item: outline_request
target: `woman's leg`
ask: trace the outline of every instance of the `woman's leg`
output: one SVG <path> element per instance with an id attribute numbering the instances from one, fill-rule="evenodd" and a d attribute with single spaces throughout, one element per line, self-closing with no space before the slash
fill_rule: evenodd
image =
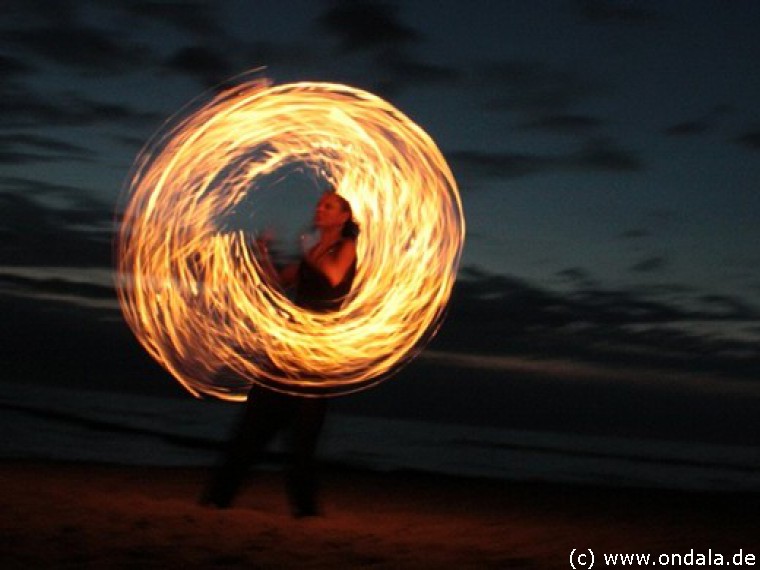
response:
<path id="1" fill-rule="evenodd" d="M 294 516 L 312 516 L 318 514 L 317 495 L 318 488 L 317 473 L 316 450 L 320 434 L 324 424 L 327 402 L 325 398 L 296 398 L 296 414 L 291 435 L 291 462 L 288 474 L 288 492 Z"/>
<path id="2" fill-rule="evenodd" d="M 201 502 L 221 508 L 229 507 L 245 479 L 251 465 L 257 463 L 261 458 L 267 446 L 289 417 L 288 407 L 281 395 L 254 385 L 249 393 L 244 412 L 235 429 L 221 460 L 215 469 L 201 497 Z"/>

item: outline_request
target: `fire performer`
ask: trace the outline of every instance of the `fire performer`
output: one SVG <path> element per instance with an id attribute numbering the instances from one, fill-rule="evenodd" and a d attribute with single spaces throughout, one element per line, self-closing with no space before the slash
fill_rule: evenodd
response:
<path id="1" fill-rule="evenodd" d="M 293 516 L 300 517 L 318 515 L 316 466 L 315 452 L 324 421 L 328 398 L 296 396 L 278 392 L 254 383 L 249 393 L 244 412 L 235 430 L 224 455 L 212 475 L 201 497 L 201 503 L 221 508 L 229 508 L 246 476 L 249 468 L 261 459 L 268 444 L 280 431 L 289 430 L 290 463 L 288 467 L 287 488 Z M 319 233 L 319 242 L 305 252 L 301 261 L 287 266 L 278 271 L 273 264 L 268 252 L 268 239 L 260 239 L 257 243 L 261 264 L 268 276 L 284 288 L 295 288 L 295 303 L 302 308 L 324 313 L 338 309 L 351 288 L 356 269 L 356 239 L 360 230 L 353 218 L 350 203 L 331 188 L 322 194 L 315 211 L 314 224 Z"/>

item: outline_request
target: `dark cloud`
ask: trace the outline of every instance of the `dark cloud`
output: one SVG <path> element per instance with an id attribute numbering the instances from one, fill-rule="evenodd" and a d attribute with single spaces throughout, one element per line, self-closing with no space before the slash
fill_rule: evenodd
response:
<path id="1" fill-rule="evenodd" d="M 747 148 L 754 150 L 760 150 L 760 130 L 752 130 L 744 133 L 736 138 L 735 141 L 740 144 Z"/>
<path id="2" fill-rule="evenodd" d="M 639 157 L 627 150 L 618 147 L 615 142 L 608 139 L 591 140 L 582 150 L 563 161 L 568 167 L 594 171 L 609 171 L 626 172 L 639 171 L 643 169 L 643 165 Z"/>
<path id="3" fill-rule="evenodd" d="M 430 84 L 453 84 L 457 82 L 461 75 L 459 71 L 449 66 L 423 62 L 403 50 L 391 49 L 382 53 L 377 59 L 378 67 L 390 75 L 393 80 L 405 83 Z"/>
<path id="4" fill-rule="evenodd" d="M 680 217 L 677 211 L 665 208 L 652 208 L 647 211 L 647 216 L 651 219 L 653 223 L 659 226 L 669 226 L 678 221 Z"/>
<path id="5" fill-rule="evenodd" d="M 226 56 L 214 49 L 203 45 L 197 45 L 181 48 L 165 62 L 164 68 L 174 72 L 188 75 L 197 78 L 205 87 L 212 87 L 228 79 L 232 74 L 235 67 L 233 63 L 228 60 Z"/>
<path id="6" fill-rule="evenodd" d="M 436 342 L 443 349 L 501 354 L 517 354 L 535 357 L 569 358 L 632 368 L 639 366 L 680 370 L 736 374 L 755 381 L 760 361 L 760 348 L 755 340 L 740 337 L 728 338 L 723 331 L 713 334 L 709 332 L 709 322 L 717 325 L 743 323 L 747 326 L 756 326 L 760 311 L 741 299 L 722 296 L 693 297 L 692 288 L 673 286 L 645 291 L 604 289 L 583 283 L 589 275 L 582 269 L 572 267 L 561 274 L 576 280 L 577 288 L 563 293 L 543 289 L 518 278 L 492 274 L 470 266 L 462 269 L 451 303 L 447 323 Z"/>
<path id="7" fill-rule="evenodd" d="M 60 25 L 75 21 L 79 7 L 76 2 L 60 2 L 49 0 L 4 0 L 3 5 L 7 21 L 17 26 L 32 25 L 38 25 L 42 23 Z"/>
<path id="8" fill-rule="evenodd" d="M 584 19 L 590 22 L 602 24 L 613 23 L 641 25 L 660 21 L 661 17 L 658 13 L 640 6 L 635 2 L 631 2 L 627 0 L 575 0 L 574 4 L 578 14 Z"/>
<path id="9" fill-rule="evenodd" d="M 46 136 L 23 133 L 0 135 L 0 163 L 7 164 L 25 164 L 35 162 L 66 161 L 81 161 L 94 160 L 95 154 L 90 149 Z"/>
<path id="10" fill-rule="evenodd" d="M 89 126 L 97 124 L 117 124 L 129 127 L 154 124 L 163 118 L 159 113 L 138 110 L 126 105 L 95 101 L 75 93 L 50 94 L 43 97 L 36 92 L 15 86 L 0 92 L 0 126 L 7 127 L 68 126 Z"/>
<path id="11" fill-rule="evenodd" d="M 17 19 L 21 24 L 2 32 L 2 39 L 19 52 L 76 70 L 83 73 L 116 74 L 160 65 L 160 60 L 148 44 L 136 41 L 134 31 L 155 24 L 190 34 L 193 38 L 212 39 L 217 45 L 226 45 L 228 39 L 216 20 L 217 11 L 207 2 L 194 1 L 114 0 L 93 0 L 101 9 L 112 12 L 114 25 L 110 27 L 105 23 L 97 27 L 88 26 L 83 20 L 82 4 L 63 2 L 18 2 Z M 180 60 L 177 65 L 192 66 L 202 65 L 209 57 L 195 49 L 185 56 L 191 61 Z M 229 71 L 225 66 L 220 73 Z"/>
<path id="12" fill-rule="evenodd" d="M 82 188 L 19 177 L 3 176 L 0 180 L 0 190 L 5 193 L 21 195 L 25 200 L 32 201 L 35 211 L 41 212 L 46 220 L 52 221 L 53 225 L 61 227 L 66 223 L 86 224 L 96 227 L 110 224 L 112 218 L 109 206 L 93 197 L 93 193 Z M 56 207 L 45 204 L 56 203 Z"/>
<path id="13" fill-rule="evenodd" d="M 27 297 L 12 294 L 0 295 L 0 309 L 6 321 L 14 325 L 0 328 L 0 359 L 3 363 L 3 372 L 6 378 L 16 378 L 36 382 L 51 382 L 58 386 L 71 386 L 91 389 L 95 381 L 101 388 L 114 388 L 128 392 L 140 388 L 172 394 L 178 393 L 168 374 L 162 371 L 139 344 L 123 320 L 114 318 L 114 311 L 104 311 L 101 305 L 114 305 L 110 299 L 103 299 L 101 291 L 89 289 L 79 292 L 97 296 L 101 301 L 96 307 L 54 300 L 55 293 Z M 56 285 L 48 283 L 42 286 L 51 291 Z M 31 283 L 23 286 L 34 287 Z"/>
<path id="14" fill-rule="evenodd" d="M 144 146 L 146 142 L 145 138 L 141 136 L 127 135 L 119 133 L 108 135 L 109 139 L 123 146 L 131 151 L 135 152 Z"/>
<path id="15" fill-rule="evenodd" d="M 684 121 L 686 122 L 677 123 L 666 128 L 663 132 L 667 135 L 674 136 L 687 136 L 701 134 L 705 132 L 709 129 L 709 125 L 703 121 Z"/>
<path id="16" fill-rule="evenodd" d="M 63 105 L 59 106 L 43 99 L 33 91 L 15 85 L 7 87 L 0 92 L 0 124 L 4 127 L 33 126 L 51 124 L 57 126 L 64 124 L 71 124 L 69 119 L 70 111 Z"/>
<path id="17" fill-rule="evenodd" d="M 586 288 L 598 286 L 598 282 L 594 279 L 588 271 L 579 267 L 571 267 L 557 272 L 557 277 L 566 282 L 577 286 Z"/>
<path id="18" fill-rule="evenodd" d="M 512 306 L 505 309 L 512 313 L 519 312 L 527 322 L 546 325 L 588 322 L 626 327 L 635 324 L 653 324 L 743 320 L 750 322 L 760 317 L 760 312 L 749 303 L 734 297 L 722 295 L 700 295 L 686 299 L 685 295 L 695 292 L 694 288 L 677 284 L 642 288 L 638 290 L 619 290 L 603 289 L 597 285 L 587 288 L 581 287 L 569 292 L 561 293 L 541 288 L 521 279 L 484 271 L 476 267 L 468 266 L 461 269 L 461 279 L 457 286 L 467 305 L 474 300 L 482 301 L 494 307 L 511 298 L 518 297 L 532 300 L 533 305 L 529 307 Z M 576 266 L 560 271 L 557 275 L 581 283 L 594 280 L 587 270 Z M 656 293 L 669 296 L 675 293 L 684 295 L 678 304 L 657 300 Z M 498 320 L 498 309 L 492 318 L 487 317 L 488 311 L 472 313 L 475 319 Z"/>
<path id="19" fill-rule="evenodd" d="M 627 230 L 621 233 L 619 237 L 626 239 L 637 239 L 649 237 L 652 235 L 649 231 L 641 229 L 630 229 L 632 230 Z"/>
<path id="20" fill-rule="evenodd" d="M 713 106 L 710 110 L 711 116 L 716 117 L 723 117 L 731 114 L 737 111 L 736 107 L 732 104 L 720 103 Z"/>
<path id="21" fill-rule="evenodd" d="M 49 294 L 57 296 L 69 296 L 92 300 L 116 300 L 115 286 L 106 286 L 98 284 L 53 277 L 49 278 L 32 278 L 0 271 L 0 288 L 7 290 L 14 289 L 18 292 L 30 297 L 40 294 Z"/>
<path id="22" fill-rule="evenodd" d="M 127 105 L 92 100 L 81 96 L 68 95 L 66 103 L 70 108 L 68 115 L 69 119 L 81 125 L 100 123 L 116 123 L 131 126 L 151 125 L 163 118 L 163 114 L 156 112 L 139 110 Z"/>
<path id="23" fill-rule="evenodd" d="M 630 270 L 639 273 L 648 273 L 660 271 L 665 268 L 668 264 L 667 260 L 661 256 L 654 256 L 645 258 L 631 266 Z"/>
<path id="24" fill-rule="evenodd" d="M 487 65 L 474 72 L 474 80 L 479 89 L 487 88 L 490 93 L 494 93 L 486 106 L 490 109 L 527 113 L 531 120 L 537 114 L 548 115 L 565 114 L 571 106 L 591 96 L 599 94 L 601 88 L 579 74 L 571 71 L 557 69 L 544 63 L 532 61 L 504 61 Z"/>
<path id="25" fill-rule="evenodd" d="M 121 9 L 131 16 L 149 22 L 157 22 L 181 31 L 204 37 L 221 37 L 222 32 L 216 18 L 216 12 L 213 8 L 213 4 L 204 1 L 178 0 L 173 1 L 169 0 L 127 0 L 119 2 Z M 113 0 L 100 0 L 104 6 L 111 6 L 115 4 Z"/>
<path id="26" fill-rule="evenodd" d="M 372 64 L 367 77 L 367 88 L 379 95 L 391 99 L 398 96 L 402 92 L 411 88 L 432 86 L 438 88 L 455 87 L 464 83 L 465 73 L 461 70 L 449 65 L 426 61 L 422 60 L 410 50 L 402 47 L 390 47 L 379 50 L 373 55 Z"/>
<path id="27" fill-rule="evenodd" d="M 648 298 L 654 297 L 659 298 L 673 298 L 673 296 L 683 296 L 688 295 L 692 297 L 696 296 L 697 292 L 695 287 L 683 284 L 673 283 L 649 283 L 651 284 L 640 285 L 636 286 L 635 291 L 638 294 Z"/>
<path id="28" fill-rule="evenodd" d="M 531 119 L 521 123 L 518 128 L 530 130 L 539 130 L 563 133 L 584 133 L 597 128 L 603 125 L 604 121 L 598 118 L 588 115 L 570 114 L 558 114 L 556 115 L 546 115 Z"/>
<path id="29" fill-rule="evenodd" d="M 144 45 L 128 41 L 110 30 L 73 25 L 64 26 L 59 24 L 43 27 L 0 31 L 0 39 L 22 53 L 36 56 L 53 63 L 65 66 L 83 73 L 96 73 L 100 75 L 109 75 L 142 68 L 152 60 L 152 52 Z"/>
<path id="30" fill-rule="evenodd" d="M 460 169 L 478 176 L 493 178 L 514 178 L 543 172 L 552 171 L 557 168 L 558 162 L 556 158 L 536 155 L 530 155 L 522 153 L 466 151 L 455 151 L 447 154 L 448 159 L 455 165 L 455 169 Z"/>
<path id="31" fill-rule="evenodd" d="M 242 44 L 240 48 L 245 62 L 245 67 L 252 68 L 259 66 L 272 66 L 276 65 L 289 66 L 296 66 L 300 69 L 326 63 L 333 58 L 325 53 L 315 44 L 308 45 L 296 42 L 284 42 L 250 41 Z"/>
<path id="32" fill-rule="evenodd" d="M 338 1 L 326 10 L 317 20 L 322 29 L 334 36 L 339 40 L 342 50 L 347 51 L 359 51 L 378 47 L 397 46 L 418 42 L 421 38 L 421 33 L 404 24 L 398 16 L 398 9 L 394 6 L 382 3 Z"/>
<path id="33" fill-rule="evenodd" d="M 0 194 L 0 227 L 2 234 L 0 245 L 0 265 L 72 267 L 110 266 L 112 254 L 111 243 L 111 229 L 113 225 L 113 215 L 110 209 L 81 191 L 73 188 L 15 178 L 3 178 L 0 182 L 5 192 Z"/>
<path id="34" fill-rule="evenodd" d="M 711 294 L 713 295 L 702 295 L 699 300 L 704 303 L 705 307 L 708 312 L 718 314 L 722 318 L 730 320 L 732 318 L 737 320 L 758 319 L 760 316 L 757 309 L 745 301 L 732 296 Z"/>
<path id="35" fill-rule="evenodd" d="M 4 149 L 0 146 L 0 164 L 19 165 L 23 165 L 37 163 L 61 161 L 71 161 L 72 157 L 64 154 L 60 155 L 43 154 L 21 149 Z"/>
<path id="36" fill-rule="evenodd" d="M 578 151 L 564 155 L 532 155 L 521 153 L 499 152 L 455 151 L 446 155 L 458 168 L 475 175 L 494 178 L 512 178 L 547 172 L 561 172 L 578 170 L 630 172 L 641 170 L 643 166 L 639 158 L 630 152 L 617 147 L 614 142 L 607 140 L 595 140 L 588 143 Z"/>
<path id="37" fill-rule="evenodd" d="M 29 74 L 35 70 L 34 66 L 16 57 L 0 54 L 0 82 L 7 82 L 17 77 Z"/>
<path id="38" fill-rule="evenodd" d="M 371 66 L 367 70 L 367 87 L 378 94 L 388 97 L 394 97 L 410 87 L 434 85 L 439 86 L 454 86 L 460 83 L 464 72 L 447 64 L 422 58 L 414 49 L 423 39 L 420 32 L 405 24 L 400 17 L 398 7 L 392 4 L 369 2 L 351 2 L 338 0 L 316 19 L 320 28 L 339 41 L 341 55 L 348 56 L 370 54 Z"/>

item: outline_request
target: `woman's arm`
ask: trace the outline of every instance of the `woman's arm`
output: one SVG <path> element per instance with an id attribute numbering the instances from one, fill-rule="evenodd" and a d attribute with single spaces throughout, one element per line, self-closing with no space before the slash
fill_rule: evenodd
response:
<path id="1" fill-rule="evenodd" d="M 264 240 L 257 240 L 257 246 L 260 253 L 259 258 L 262 267 L 265 273 L 270 280 L 278 284 L 283 288 L 287 288 L 292 287 L 296 283 L 298 271 L 298 263 L 293 263 L 286 266 L 279 270 L 276 269 L 269 254 L 268 245 L 268 241 Z"/>
<path id="2" fill-rule="evenodd" d="M 350 268 L 356 258 L 356 242 L 352 239 L 344 239 L 337 248 L 336 251 L 322 255 L 315 259 L 311 252 L 306 257 L 306 261 L 324 275 L 332 286 L 336 286 L 344 279 Z"/>
<path id="3" fill-rule="evenodd" d="M 284 288 L 288 288 L 292 287 L 296 284 L 298 273 L 299 263 L 291 263 L 279 271 L 278 276 L 280 285 Z"/>

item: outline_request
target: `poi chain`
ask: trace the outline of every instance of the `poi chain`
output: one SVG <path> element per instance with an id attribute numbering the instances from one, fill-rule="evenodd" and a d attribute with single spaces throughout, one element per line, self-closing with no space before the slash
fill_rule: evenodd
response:
<path id="1" fill-rule="evenodd" d="M 116 247 L 117 291 L 124 316 L 142 345 L 192 394 L 241 401 L 253 381 L 287 393 L 318 396 L 342 394 L 363 389 L 387 377 L 419 352 L 437 329 L 452 290 L 464 240 L 464 218 L 456 183 L 447 163 L 431 138 L 407 117 L 384 100 L 365 91 L 338 84 L 304 82 L 275 86 L 254 78 L 222 92 L 196 110 L 184 114 L 160 131 L 138 157 L 126 187 L 127 201 Z M 298 307 L 265 276 L 251 237 L 241 230 L 221 232 L 217 221 L 251 193 L 254 206 L 258 179 L 294 163 L 320 173 L 350 204 L 361 231 L 357 244 L 357 273 L 350 292 L 339 310 L 320 314 Z"/>

